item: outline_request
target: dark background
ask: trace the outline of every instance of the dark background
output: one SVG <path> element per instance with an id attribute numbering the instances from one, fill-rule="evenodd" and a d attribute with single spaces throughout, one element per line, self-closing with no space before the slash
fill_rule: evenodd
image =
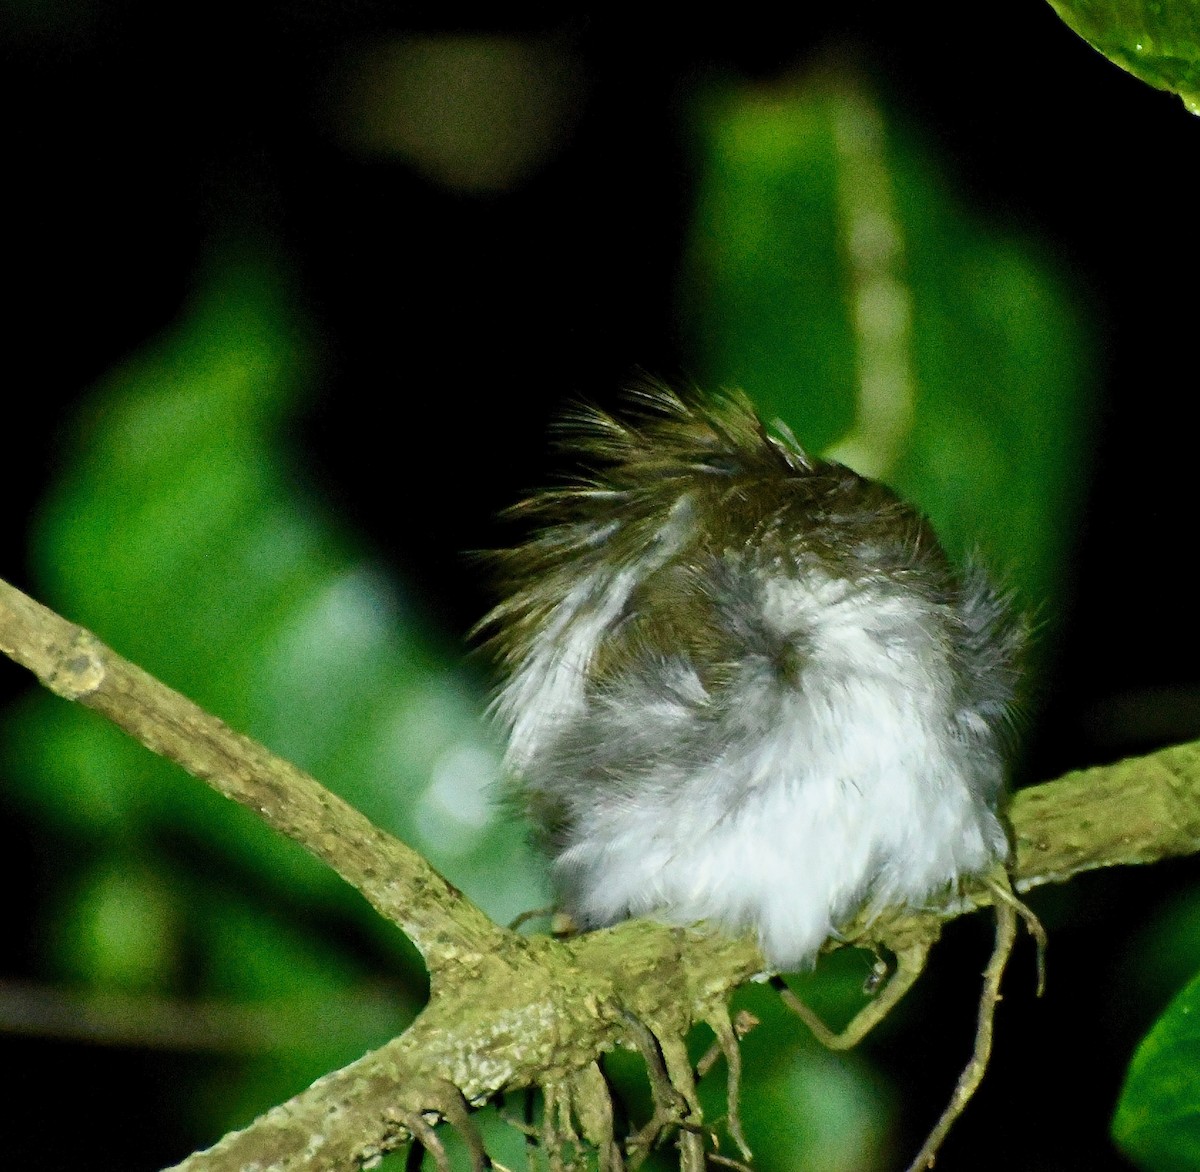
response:
<path id="1" fill-rule="evenodd" d="M 1200 235 L 1195 221 L 1200 124 L 1177 101 L 1123 74 L 1071 34 L 1044 3 L 1011 6 L 987 25 L 949 5 L 866 5 L 787 27 L 736 9 L 657 25 L 606 12 L 576 19 L 441 23 L 441 9 L 295 0 L 274 5 L 185 8 L 102 0 L 25 9 L 5 0 L 2 59 L 6 431 L 0 474 L 9 523 L 0 572 L 24 584 L 23 525 L 55 467 L 58 437 L 77 400 L 100 375 L 176 318 L 209 245 L 234 230 L 275 240 L 293 263 L 300 295 L 323 338 L 318 399 L 298 440 L 328 496 L 456 636 L 465 632 L 488 604 L 461 551 L 496 544 L 495 512 L 550 472 L 545 426 L 565 398 L 608 400 L 638 367 L 669 377 L 688 374 L 672 298 L 691 189 L 680 126 L 682 100 L 697 83 L 724 74 L 769 80 L 833 50 L 854 53 L 872 82 L 945 157 L 966 201 L 1039 241 L 1077 278 L 1096 322 L 1104 408 L 1068 623 L 1027 759 L 1027 781 L 1200 734 L 1200 677 L 1190 550 L 1195 538 L 1195 275 L 1200 269 Z M 1036 901 L 1053 929 L 1049 997 L 1035 1004 L 1024 955 L 1010 978 L 993 1072 L 945 1153 L 946 1167 L 1123 1168 L 1107 1139 L 1107 1122 L 1131 1049 L 1162 1006 L 1124 991 L 1137 933 L 1164 898 L 1200 876 L 1194 863 L 1079 879 L 1083 894 L 1060 922 L 1053 892 Z M 522 188 L 500 197 L 447 192 L 397 163 L 352 155 L 330 133 L 324 106 L 345 45 L 372 32 L 463 30 L 555 33 L 572 43 L 586 77 L 579 117 L 564 148 Z M 145 1169 L 179 1157 L 170 1098 L 184 1083 L 173 1057 L 20 1042 L 5 1043 L 10 1073 L 34 1063 L 40 1073 L 11 1089 L 4 1127 L 69 1115 L 39 1166 Z M 941 1107 L 964 1053 L 987 927 L 961 924 L 918 991 L 910 1028 L 874 1048 L 905 1090 L 906 1152 Z M 11 975 L 36 976 L 38 898 L 24 907 L 28 879 L 54 870 L 57 845 L 13 813 L 0 829 L 10 893 L 3 962 Z M 24 684 L 14 668 L 0 673 L 9 694 Z"/>

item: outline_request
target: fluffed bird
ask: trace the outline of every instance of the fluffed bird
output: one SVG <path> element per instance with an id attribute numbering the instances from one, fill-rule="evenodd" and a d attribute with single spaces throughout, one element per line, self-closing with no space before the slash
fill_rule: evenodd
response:
<path id="1" fill-rule="evenodd" d="M 768 964 L 783 972 L 808 967 L 825 941 L 860 911 L 896 904 L 918 906 L 1008 859 L 1009 846 L 1000 810 L 1024 624 L 978 566 L 952 567 L 926 518 L 888 488 L 835 463 L 810 458 L 784 427 L 766 428 L 743 393 L 683 394 L 650 384 L 632 392 L 624 414 L 579 410 L 564 426 L 565 445 L 584 470 L 573 484 L 535 494 L 513 510 L 534 528 L 527 541 L 497 555 L 506 596 L 484 621 L 504 675 L 493 708 L 507 734 L 506 768 L 550 858 L 562 906 L 583 929 L 637 916 L 756 932 Z"/>

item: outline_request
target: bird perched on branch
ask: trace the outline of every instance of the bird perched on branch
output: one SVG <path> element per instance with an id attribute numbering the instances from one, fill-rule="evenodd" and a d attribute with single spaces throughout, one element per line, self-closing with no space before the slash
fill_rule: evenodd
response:
<path id="1" fill-rule="evenodd" d="M 785 972 L 810 965 L 824 941 L 863 908 L 920 903 L 1007 859 L 1009 848 L 998 809 L 1004 787 L 1006 738 L 1025 629 L 979 568 L 953 569 L 926 519 L 887 488 L 839 465 L 810 458 L 782 426 L 768 431 L 742 393 L 683 395 L 656 385 L 634 391 L 621 418 L 583 409 L 564 425 L 565 445 L 586 471 L 574 484 L 534 495 L 513 510 L 535 527 L 527 542 L 498 555 L 507 595 L 484 621 L 505 674 L 494 707 L 509 736 L 505 763 L 549 856 L 564 909 L 584 928 L 637 916 L 755 930 L 769 964 Z"/>

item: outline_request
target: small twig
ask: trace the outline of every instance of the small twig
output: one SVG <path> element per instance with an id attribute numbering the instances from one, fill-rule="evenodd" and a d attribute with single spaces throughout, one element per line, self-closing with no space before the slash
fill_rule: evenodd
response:
<path id="1" fill-rule="evenodd" d="M 713 1030 L 719 1047 L 725 1058 L 727 1067 L 727 1105 L 726 1128 L 746 1160 L 752 1159 L 752 1154 L 745 1137 L 740 1118 L 740 1086 L 742 1066 L 739 1042 L 725 1005 L 721 1003 L 713 1009 L 706 1022 Z"/>
<path id="2" fill-rule="evenodd" d="M 1039 998 L 1044 995 L 1046 979 L 1046 955 L 1048 944 L 1048 936 L 1039 918 L 1013 891 L 1011 882 L 1007 871 L 1001 871 L 1001 880 L 990 876 L 985 881 L 985 885 L 993 894 L 997 901 L 1005 903 L 1020 916 L 1026 928 L 1036 945 L 1036 994 Z"/>
<path id="3" fill-rule="evenodd" d="M 735 1038 L 739 1041 L 754 1029 L 761 1024 L 761 1019 L 747 1010 L 742 1009 L 732 1018 L 732 1025 Z M 723 1054 L 723 1050 L 719 1041 L 714 1041 L 696 1065 L 697 1079 L 701 1080 L 708 1074 L 712 1067 Z"/>
<path id="4" fill-rule="evenodd" d="M 572 1167 L 584 1146 L 575 1125 L 573 1114 L 573 1097 L 572 1088 L 569 1081 L 564 1085 L 562 1093 L 557 1097 L 558 1122 L 557 1127 L 561 1144 L 568 1145 L 571 1153 L 570 1160 Z"/>
<path id="5" fill-rule="evenodd" d="M 651 1119 L 626 1142 L 632 1168 L 639 1167 L 666 1129 L 677 1124 L 687 1113 L 689 1105 L 673 1084 L 668 1074 L 659 1040 L 651 1030 L 633 1014 L 623 1009 L 619 1012 L 645 1062 L 654 1108 Z"/>
<path id="6" fill-rule="evenodd" d="M 583 1138 L 596 1150 L 600 1172 L 624 1172 L 624 1161 L 615 1137 L 614 1116 L 611 1092 L 598 1062 L 594 1062 L 574 1073 L 568 1081 L 571 1108 L 578 1121 Z"/>
<path id="7" fill-rule="evenodd" d="M 396 1117 L 406 1127 L 413 1137 L 405 1168 L 411 1160 L 414 1148 L 423 1149 L 433 1156 L 438 1172 L 453 1172 L 447 1153 L 434 1127 L 429 1124 L 419 1112 L 399 1112 Z M 419 1157 L 414 1168 L 420 1169 L 421 1161 Z"/>
<path id="8" fill-rule="evenodd" d="M 1018 913 L 1007 901 L 999 900 L 994 906 L 996 918 L 996 942 L 984 974 L 983 987 L 980 998 L 975 1041 L 972 1056 L 961 1074 L 950 1101 L 919 1153 L 908 1168 L 908 1172 L 921 1172 L 932 1167 L 938 1152 L 952 1126 L 961 1115 L 983 1079 L 991 1053 L 996 1003 L 1000 1000 L 1000 985 L 1016 939 Z"/>
<path id="9" fill-rule="evenodd" d="M 696 1076 L 698 1081 L 702 1081 L 711 1071 L 717 1060 L 723 1056 L 723 1048 L 719 1040 L 714 1040 L 705 1053 L 696 1064 Z"/>
<path id="10" fill-rule="evenodd" d="M 754 1172 L 754 1170 L 747 1164 L 733 1158 L 724 1156 L 717 1153 L 709 1153 L 707 1157 L 708 1162 L 735 1169 L 738 1172 Z"/>
<path id="11" fill-rule="evenodd" d="M 884 1019 L 909 990 L 923 972 L 932 945 L 938 933 L 934 930 L 926 935 L 920 935 L 898 950 L 896 970 L 874 999 L 862 1008 L 841 1031 L 833 1031 L 786 984 L 780 976 L 772 977 L 771 983 L 786 1006 L 799 1017 L 822 1044 L 833 1050 L 845 1050 L 857 1045 L 872 1029 Z"/>
<path id="12" fill-rule="evenodd" d="M 470 1109 L 460 1090 L 449 1082 L 443 1084 L 442 1092 L 439 1098 L 439 1107 L 444 1118 L 462 1139 L 468 1150 L 472 1172 L 488 1172 L 492 1167 L 492 1162 L 485 1148 L 479 1132 L 470 1114 Z"/>
<path id="13" fill-rule="evenodd" d="M 542 1084 L 543 1106 L 541 1137 L 541 1145 L 546 1154 L 547 1164 L 550 1172 L 565 1172 L 562 1150 L 563 1140 L 559 1130 L 560 1111 L 558 1102 L 565 1091 L 557 1082 L 549 1081 Z M 535 1166 L 531 1160 L 531 1168 Z"/>
<path id="14" fill-rule="evenodd" d="M 521 1134 L 526 1141 L 535 1145 L 538 1138 L 538 1129 L 515 1117 L 510 1112 L 501 1110 L 497 1114 L 503 1122 Z"/>
<path id="15" fill-rule="evenodd" d="M 691 1063 L 683 1037 L 674 1033 L 661 1033 L 660 1043 L 670 1083 L 684 1103 L 687 1111 L 675 1121 L 679 1130 L 680 1172 L 703 1172 L 706 1166 L 704 1137 L 701 1130 L 702 1112 L 699 1102 Z"/>
<path id="16" fill-rule="evenodd" d="M 545 907 L 525 911 L 516 916 L 507 926 L 508 931 L 515 932 L 525 924 L 536 919 L 548 919 L 556 915 L 556 909 L 552 907 Z"/>

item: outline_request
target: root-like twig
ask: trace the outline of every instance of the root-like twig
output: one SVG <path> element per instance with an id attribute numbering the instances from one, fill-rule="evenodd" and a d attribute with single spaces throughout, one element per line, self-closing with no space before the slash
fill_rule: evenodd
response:
<path id="1" fill-rule="evenodd" d="M 753 1158 L 743 1131 L 740 1118 L 740 1086 L 742 1067 L 738 1036 L 723 1002 L 713 1008 L 706 1019 L 716 1038 L 716 1043 L 725 1059 L 727 1070 L 727 1103 L 726 1128 L 744 1158 L 748 1160 Z"/>
<path id="2" fill-rule="evenodd" d="M 553 906 L 527 910 L 517 915 L 507 926 L 508 931 L 516 931 L 528 922 L 538 919 L 550 919 L 556 914 L 556 910 Z"/>
<path id="3" fill-rule="evenodd" d="M 936 932 L 915 938 L 896 951 L 897 965 L 895 970 L 874 998 L 860 1010 L 841 1031 L 832 1031 L 786 984 L 781 977 L 775 976 L 771 982 L 785 1005 L 803 1021 L 819 1042 L 832 1050 L 845 1050 L 857 1045 L 875 1026 L 884 1019 L 923 973 L 930 949 L 936 938 Z"/>
<path id="4" fill-rule="evenodd" d="M 668 1071 L 664 1053 L 658 1037 L 637 1017 L 625 1010 L 621 1010 L 621 1016 L 628 1028 L 630 1034 L 646 1065 L 654 1109 L 651 1119 L 627 1140 L 626 1147 L 630 1168 L 635 1169 L 641 1165 L 665 1131 L 678 1125 L 689 1114 L 690 1104 L 673 1083 Z"/>
<path id="5" fill-rule="evenodd" d="M 933 1166 L 936 1156 L 950 1129 L 961 1115 L 983 1079 L 991 1053 L 996 1003 L 1000 1000 L 1000 984 L 1016 939 L 1018 911 L 1008 901 L 998 900 L 995 905 L 996 925 L 996 942 L 984 974 L 983 988 L 980 999 L 975 1040 L 972 1056 L 960 1076 L 950 1101 L 916 1157 L 908 1168 L 908 1172 L 920 1172 Z"/>
<path id="6" fill-rule="evenodd" d="M 739 1172 L 753 1172 L 753 1169 L 747 1164 L 733 1158 L 724 1156 L 717 1153 L 709 1153 L 707 1158 L 710 1164 L 716 1164 L 725 1167 L 733 1168 Z"/>
<path id="7" fill-rule="evenodd" d="M 606 1081 L 598 1063 L 593 1063 L 570 1076 L 569 1087 L 572 1110 L 577 1120 L 584 1139 L 596 1150 L 599 1172 L 624 1172 L 624 1161 L 615 1136 L 612 1098 Z"/>
<path id="8" fill-rule="evenodd" d="M 681 1172 L 705 1172 L 705 1136 L 701 1130 L 702 1116 L 690 1059 L 683 1038 L 675 1034 L 664 1034 L 659 1038 L 670 1083 L 685 1104 L 685 1113 L 677 1120 Z"/>
<path id="9" fill-rule="evenodd" d="M 739 1041 L 760 1024 L 761 1020 L 755 1015 L 744 1009 L 739 1011 L 732 1019 L 732 1025 L 735 1037 Z M 720 1042 L 715 1040 L 706 1052 L 696 1064 L 696 1075 L 698 1080 L 705 1078 L 719 1058 L 723 1057 L 723 1049 Z"/>
<path id="10" fill-rule="evenodd" d="M 470 1109 L 459 1088 L 449 1083 L 444 1083 L 437 1105 L 443 1117 L 460 1137 L 467 1148 L 472 1172 L 488 1172 L 492 1167 L 492 1162 L 486 1150 L 481 1136 L 470 1114 Z"/>
<path id="11" fill-rule="evenodd" d="M 508 1096 L 503 1090 L 494 1097 L 493 1103 L 499 1118 L 506 1124 L 523 1135 L 527 1143 L 536 1143 L 539 1133 L 533 1122 L 533 1088 L 525 1088 L 521 1096 L 523 1105 L 521 1118 L 517 1118 L 508 1107 Z"/>
<path id="12" fill-rule="evenodd" d="M 998 903 L 1003 903 L 1012 908 L 1021 919 L 1036 945 L 1036 969 L 1037 977 L 1036 992 L 1038 997 L 1043 996 L 1045 990 L 1046 972 L 1046 953 L 1048 945 L 1048 939 L 1045 929 L 1037 915 L 1016 895 L 1007 871 L 1000 871 L 1000 878 L 990 877 L 984 880 L 985 885 Z"/>
<path id="13" fill-rule="evenodd" d="M 542 1084 L 543 1107 L 540 1142 L 545 1155 L 550 1172 L 565 1172 L 565 1165 L 563 1159 L 563 1137 L 559 1130 L 560 1109 L 559 1101 L 565 1090 L 557 1082 L 549 1081 Z M 536 1164 L 531 1160 L 531 1169 Z"/>
<path id="14" fill-rule="evenodd" d="M 397 1115 L 398 1119 L 411 1134 L 413 1138 L 405 1165 L 416 1169 L 420 1168 L 423 1152 L 428 1152 L 433 1158 L 439 1172 L 453 1172 L 448 1155 L 434 1127 L 418 1112 L 402 1112 Z M 416 1163 L 412 1163 L 416 1152 Z"/>

